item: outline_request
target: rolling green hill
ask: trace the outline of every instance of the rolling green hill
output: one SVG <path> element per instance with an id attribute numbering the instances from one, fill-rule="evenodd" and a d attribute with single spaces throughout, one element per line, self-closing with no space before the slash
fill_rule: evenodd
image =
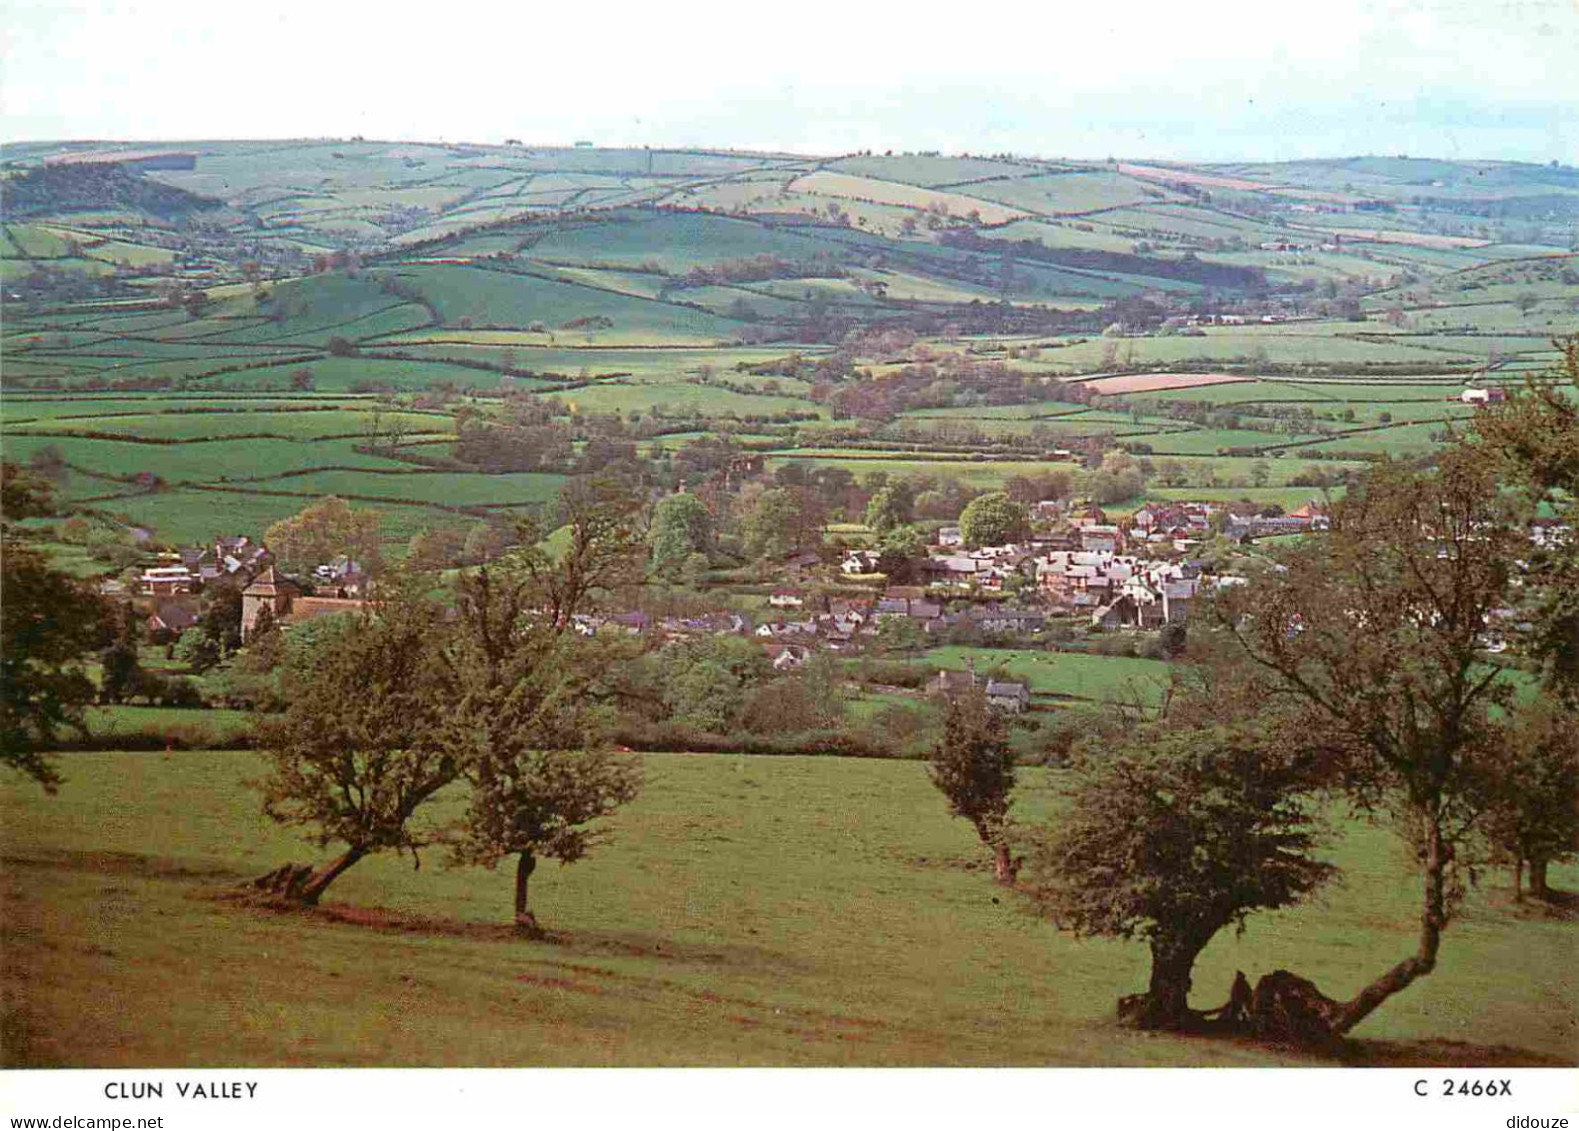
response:
<path id="1" fill-rule="evenodd" d="M 1220 166 L 866 153 L 821 159 L 775 154 L 398 143 L 355 140 L 102 146 L 31 144 L 8 149 L 0 174 L 8 215 L 0 230 L 4 442 L 18 459 L 52 446 L 78 471 L 65 496 L 177 532 L 229 507 L 276 518 L 309 490 L 342 490 L 389 507 L 394 531 L 455 518 L 445 507 L 523 506 L 546 493 L 461 467 L 449 501 L 430 475 L 408 493 L 389 474 L 447 467 L 457 407 L 490 416 L 505 398 L 533 399 L 585 441 L 584 419 L 616 415 L 653 437 L 746 429 L 779 467 L 795 464 L 911 474 L 938 467 L 979 486 L 1035 470 L 1047 449 L 1100 441 L 1188 468 L 1178 492 L 1244 490 L 1256 454 L 1274 461 L 1262 491 L 1283 491 L 1314 459 L 1337 471 L 1369 458 L 1430 452 L 1447 422 L 1471 415 L 1455 398 L 1465 382 L 1518 382 L 1552 363 L 1552 338 L 1579 327 L 1579 276 L 1570 211 L 1579 183 L 1568 167 L 1368 159 Z M 1094 375 L 1154 371 L 1177 374 L 1168 388 L 1087 398 Z M 401 430 L 397 459 L 365 435 L 371 397 Z M 1183 375 L 1216 373 L 1255 380 L 1203 385 Z M 128 484 L 137 475 L 158 477 L 164 495 Z"/>

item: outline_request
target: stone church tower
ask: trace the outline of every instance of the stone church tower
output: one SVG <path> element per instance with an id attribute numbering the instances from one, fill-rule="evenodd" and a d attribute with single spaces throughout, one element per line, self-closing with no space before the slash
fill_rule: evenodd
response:
<path id="1" fill-rule="evenodd" d="M 277 575 L 275 568 L 271 565 L 260 574 L 242 592 L 242 637 L 244 642 L 251 635 L 256 626 L 261 611 L 266 605 L 277 623 L 291 608 L 293 600 L 300 595 L 300 589 L 292 582 Z"/>

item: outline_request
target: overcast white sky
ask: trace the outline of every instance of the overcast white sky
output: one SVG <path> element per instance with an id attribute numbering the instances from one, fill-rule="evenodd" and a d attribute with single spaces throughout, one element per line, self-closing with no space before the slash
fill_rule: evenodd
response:
<path id="1" fill-rule="evenodd" d="M 873 3 L 868 0 L 670 0 L 666 3 L 436 0 L 417 5 L 314 0 L 0 1 L 0 137 L 7 141 L 51 139 L 194 139 L 342 136 L 494 142 L 694 145 L 830 153 L 862 148 L 1219 160 L 1404 153 L 1414 156 L 1579 161 L 1579 0 L 1278 0 L 947 3 Z"/>

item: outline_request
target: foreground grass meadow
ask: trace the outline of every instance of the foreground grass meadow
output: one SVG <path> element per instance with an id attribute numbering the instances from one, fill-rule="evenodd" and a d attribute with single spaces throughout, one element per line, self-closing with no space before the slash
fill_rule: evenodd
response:
<path id="1" fill-rule="evenodd" d="M 445 868 L 440 857 L 368 859 L 339 880 L 317 914 L 262 912 L 222 898 L 237 881 L 284 861 L 322 855 L 263 819 L 246 781 L 262 771 L 253 753 L 65 755 L 66 784 L 56 798 L 14 778 L 0 788 L 4 1064 L 9 1066 L 904 1065 L 1238 1065 L 1323 1063 L 1251 1045 L 1125 1032 L 1111 1022 L 1114 998 L 1144 988 L 1147 956 L 1142 945 L 1072 940 L 1026 912 L 1020 898 L 991 884 L 980 847 L 963 822 L 949 820 L 920 763 L 821 758 L 647 755 L 645 793 L 614 820 L 615 840 L 572 869 L 540 868 L 533 886 L 537 914 L 560 935 L 554 943 L 521 943 L 508 934 L 509 874 Z M 1447 934 L 1438 971 L 1386 1005 L 1360 1029 L 1351 1057 L 1363 1063 L 1572 1064 L 1579 1062 L 1579 944 L 1574 925 L 1509 903 L 1504 874 L 1484 875 Z M 1256 917 L 1243 937 L 1220 936 L 1198 964 L 1196 1005 L 1219 1004 L 1237 968 L 1254 977 L 1282 966 L 1314 979 L 1327 993 L 1343 997 L 1414 948 L 1416 890 L 1401 844 L 1387 832 L 1347 820 L 1330 854 L 1346 876 L 1309 907 Z M 1024 770 L 1017 814 L 1028 821 L 1056 811 L 1056 771 Z M 1555 868 L 1556 887 L 1579 887 L 1579 868 Z"/>

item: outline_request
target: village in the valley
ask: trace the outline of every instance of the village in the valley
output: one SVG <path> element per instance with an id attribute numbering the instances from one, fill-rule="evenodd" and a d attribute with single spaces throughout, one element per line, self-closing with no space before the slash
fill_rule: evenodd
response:
<path id="1" fill-rule="evenodd" d="M 970 545 L 955 524 L 937 525 L 922 553 L 895 566 L 911 583 L 890 585 L 877 550 L 847 547 L 847 537 L 829 536 L 823 552 L 803 551 L 764 568 L 765 584 L 707 589 L 717 608 L 674 615 L 614 602 L 573 616 L 576 631 L 584 635 L 610 633 L 641 637 L 649 645 L 705 637 L 737 637 L 757 645 L 774 673 L 797 671 L 819 652 L 847 658 L 893 650 L 925 657 L 928 648 L 954 643 L 1051 650 L 1103 634 L 1130 634 L 1129 654 L 1169 625 L 1182 635 L 1198 593 L 1244 581 L 1237 567 L 1260 540 L 1326 529 L 1326 505 L 1316 499 L 1290 512 L 1248 504 L 1152 503 L 1128 513 L 1049 499 L 1025 509 L 1031 523 L 1026 539 L 1001 545 Z M 259 537 L 238 533 L 156 556 L 157 563 L 103 584 L 105 592 L 140 609 L 149 642 L 173 647 L 186 632 L 201 633 L 204 609 L 240 593 L 238 643 L 245 644 L 263 626 L 287 627 L 322 617 L 370 608 L 376 604 L 376 586 L 360 563 L 343 554 L 289 575 Z M 1032 689 L 1021 681 L 980 678 L 992 704 L 1016 715 L 1032 707 Z M 943 697 L 979 681 L 972 670 L 939 670 L 917 693 Z M 1209 559 L 1196 556 L 1209 541 L 1218 548 Z"/>

